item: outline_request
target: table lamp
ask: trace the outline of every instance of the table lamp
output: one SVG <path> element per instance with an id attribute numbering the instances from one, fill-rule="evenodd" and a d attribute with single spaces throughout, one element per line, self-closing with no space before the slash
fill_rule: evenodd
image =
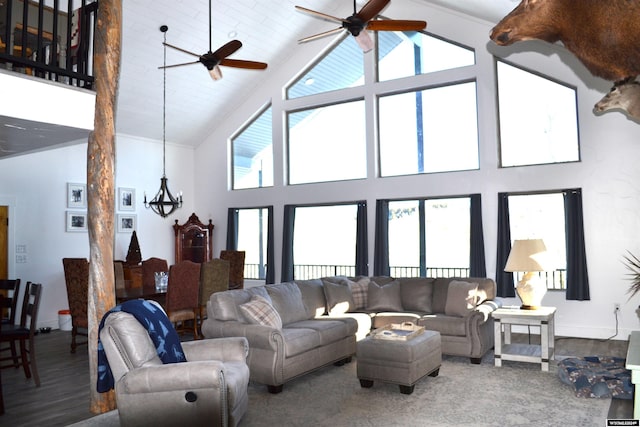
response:
<path id="1" fill-rule="evenodd" d="M 505 268 L 505 272 L 524 272 L 522 279 L 516 284 L 516 291 L 522 302 L 521 309 L 534 310 L 540 307 L 542 299 L 546 293 L 547 289 L 546 284 L 535 272 L 547 270 L 547 249 L 542 239 L 527 239 L 525 240 L 515 240 L 510 252 Z"/>

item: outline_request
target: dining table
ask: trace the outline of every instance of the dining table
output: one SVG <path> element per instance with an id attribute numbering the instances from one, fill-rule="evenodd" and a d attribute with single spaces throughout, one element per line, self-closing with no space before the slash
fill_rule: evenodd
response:
<path id="1" fill-rule="evenodd" d="M 159 302 L 163 307 L 165 306 L 167 289 L 160 290 L 155 287 L 143 287 L 128 287 L 116 289 L 116 302 L 119 304 L 125 301 L 136 299 L 149 299 Z"/>

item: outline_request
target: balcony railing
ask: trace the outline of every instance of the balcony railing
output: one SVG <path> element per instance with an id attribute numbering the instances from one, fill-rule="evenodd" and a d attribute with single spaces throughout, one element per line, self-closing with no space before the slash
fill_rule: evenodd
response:
<path id="1" fill-rule="evenodd" d="M 316 278 L 341 275 L 346 276 L 355 276 L 355 266 L 341 265 L 294 265 L 294 278 L 300 280 L 306 280 Z M 425 277 L 443 278 L 456 277 L 469 277 L 470 273 L 470 269 L 461 267 L 427 267 Z M 566 269 L 560 269 L 552 271 L 538 273 L 539 277 L 546 282 L 548 290 L 566 290 Z M 421 268 L 413 266 L 390 266 L 390 275 L 393 277 L 420 277 Z M 258 264 L 245 264 L 244 277 L 249 279 L 264 280 L 267 264 L 261 266 Z M 515 273 L 514 281 L 520 281 L 524 273 Z"/>
<path id="2" fill-rule="evenodd" d="M 27 74 L 84 88 L 93 88 L 94 84 L 92 57 L 94 28 L 98 6 L 98 2 L 87 0 L 47 1 L 52 7 L 46 6 L 44 0 L 5 0 L 0 3 L 0 66 L 13 71 Z"/>

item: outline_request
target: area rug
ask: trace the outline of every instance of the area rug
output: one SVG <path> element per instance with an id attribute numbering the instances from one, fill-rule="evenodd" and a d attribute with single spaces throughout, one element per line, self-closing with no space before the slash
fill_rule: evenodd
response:
<path id="1" fill-rule="evenodd" d="M 471 365 L 468 358 L 445 356 L 438 377 L 425 377 L 417 383 L 412 395 L 401 394 L 397 385 L 375 382 L 373 388 L 361 388 L 356 376 L 356 360 L 341 367 L 330 366 L 287 383 L 280 394 L 269 394 L 265 386 L 251 383 L 249 387 L 249 409 L 238 427 L 259 426 L 293 426 L 362 427 L 487 426 L 503 427 L 510 426 L 554 427 L 565 425 L 588 427 L 605 425 L 611 399 L 587 399 L 576 397 L 571 387 L 558 380 L 555 364 L 548 372 L 542 372 L 539 365 L 504 361 L 501 368 L 493 367 L 493 356 L 489 353 L 480 365 Z M 118 426 L 116 410 L 73 425 L 78 426 Z"/>

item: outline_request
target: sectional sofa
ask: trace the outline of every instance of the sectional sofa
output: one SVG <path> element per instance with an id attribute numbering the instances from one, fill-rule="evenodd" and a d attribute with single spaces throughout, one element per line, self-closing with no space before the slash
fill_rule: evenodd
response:
<path id="1" fill-rule="evenodd" d="M 214 293 L 207 304 L 207 317 L 202 324 L 202 332 L 205 338 L 240 336 L 246 337 L 249 343 L 249 364 L 251 380 L 268 386 L 270 393 L 281 392 L 284 383 L 296 377 L 332 363 L 339 364 L 350 361 L 355 352 L 356 341 L 363 338 L 372 330 L 389 324 L 409 321 L 441 333 L 442 354 L 469 357 L 472 363 L 480 363 L 481 358 L 493 347 L 493 326 L 489 315 L 502 304 L 496 297 L 496 286 L 491 278 L 437 278 L 337 277 L 296 281 Z"/>

